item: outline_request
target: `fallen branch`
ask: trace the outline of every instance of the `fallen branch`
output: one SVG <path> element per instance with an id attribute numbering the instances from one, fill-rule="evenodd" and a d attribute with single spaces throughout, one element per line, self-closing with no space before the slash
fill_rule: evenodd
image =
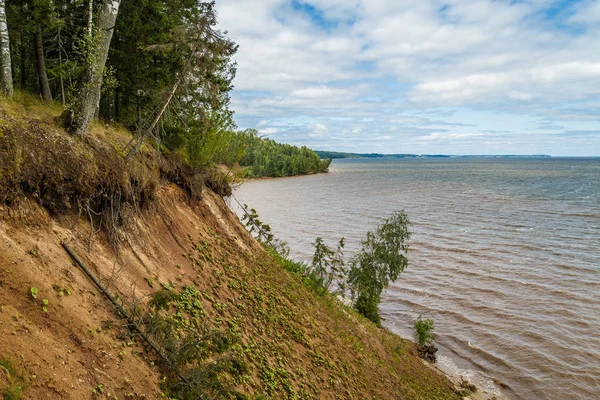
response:
<path id="1" fill-rule="evenodd" d="M 187 379 L 183 377 L 179 371 L 172 367 L 169 359 L 149 338 L 137 325 L 133 319 L 123 308 L 93 274 L 64 240 L 61 244 L 66 251 L 76 263 L 97 287 L 100 291 L 115 307 L 119 315 L 125 319 L 132 328 L 146 343 L 165 363 L 169 369 L 173 372 L 183 381 L 188 384 Z"/>

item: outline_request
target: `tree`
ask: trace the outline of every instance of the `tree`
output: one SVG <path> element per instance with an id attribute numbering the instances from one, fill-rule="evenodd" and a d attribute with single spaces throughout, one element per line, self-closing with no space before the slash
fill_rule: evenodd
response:
<path id="1" fill-rule="evenodd" d="M 379 325 L 381 320 L 378 310 L 378 306 L 381 301 L 381 294 L 387 287 L 390 281 L 395 281 L 408 264 L 407 254 L 410 235 L 408 228 L 410 224 L 408 217 L 404 211 L 395 213 L 378 226 L 375 231 L 368 232 L 366 239 L 361 241 L 361 248 L 350 261 L 350 268 L 348 274 L 348 285 L 354 300 L 354 307 L 362 315 Z"/>
<path id="2" fill-rule="evenodd" d="M 51 91 L 45 65 L 45 58 L 43 44 L 43 37 L 42 30 L 39 25 L 34 34 L 34 38 L 36 59 L 36 68 L 37 70 L 39 83 L 41 96 L 44 101 L 51 101 L 52 99 Z"/>
<path id="3" fill-rule="evenodd" d="M 96 111 L 99 106 L 105 67 L 121 0 L 102 0 L 98 13 L 97 22 L 92 36 L 87 35 L 87 56 L 85 62 L 83 76 L 79 87 L 80 91 L 74 102 L 67 111 L 65 126 L 70 132 L 84 136 Z"/>
<path id="4" fill-rule="evenodd" d="M 35 58 L 35 63 L 40 94 L 44 101 L 50 101 L 53 99 L 47 72 L 46 63 L 46 58 L 44 44 L 44 30 L 57 25 L 57 16 L 54 9 L 55 6 L 52 0 L 26 0 L 22 2 L 22 9 L 25 15 L 24 28 L 33 33 L 33 39 Z"/>
<path id="5" fill-rule="evenodd" d="M 254 177 L 271 176 L 269 177 L 287 176 L 323 172 L 327 171 L 331 162 L 330 159 L 323 160 L 313 151 L 304 146 L 300 147 L 279 143 L 269 139 L 260 137 L 257 131 L 253 129 L 249 129 L 239 133 L 247 143 L 245 154 L 240 161 L 240 165 L 248 167 L 246 171 L 247 176 Z"/>
<path id="6" fill-rule="evenodd" d="M 322 237 L 317 237 L 314 243 L 312 243 L 315 248 L 315 252 L 312 259 L 308 272 L 312 277 L 316 281 L 328 292 L 335 281 L 340 287 L 340 291 L 344 292 L 344 284 L 346 276 L 346 270 L 343 255 L 343 249 L 345 245 L 344 238 L 340 238 L 336 251 L 327 246 L 323 241 Z"/>
<path id="7" fill-rule="evenodd" d="M 9 34 L 6 15 L 5 2 L 4 0 L 0 0 L 0 66 L 1 70 L 0 75 L 0 91 L 7 96 L 12 96 L 13 94 L 12 67 L 11 62 L 10 45 Z"/>
<path id="8" fill-rule="evenodd" d="M 175 75 L 172 68 L 168 70 L 170 84 L 164 87 L 161 94 L 155 97 L 160 99 L 153 111 L 152 117 L 147 119 L 152 122 L 141 129 L 141 134 L 127 155 L 128 160 L 140 149 L 145 140 L 154 134 L 159 122 L 163 119 L 171 106 L 175 115 L 163 130 L 162 134 L 172 141 L 185 144 L 194 133 L 190 126 L 192 122 L 196 125 L 210 126 L 215 112 L 221 115 L 228 113 L 229 99 L 228 93 L 232 88 L 232 81 L 235 74 L 235 64 L 231 59 L 239 47 L 223 33 L 216 29 L 216 13 L 213 2 L 200 2 L 196 0 L 187 0 L 173 9 L 173 15 L 180 17 L 180 23 L 173 27 L 167 40 L 148 46 L 147 50 L 158 56 L 165 52 L 181 63 Z"/>

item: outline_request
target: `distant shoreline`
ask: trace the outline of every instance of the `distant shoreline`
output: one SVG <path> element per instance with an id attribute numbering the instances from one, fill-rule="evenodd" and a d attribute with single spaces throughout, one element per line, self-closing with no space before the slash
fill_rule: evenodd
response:
<path id="1" fill-rule="evenodd" d="M 397 159 L 400 158 L 453 158 L 494 159 L 537 159 L 564 158 L 562 157 L 554 157 L 544 154 L 520 155 L 456 155 L 434 154 L 393 154 L 371 153 L 353 153 L 329 151 L 317 150 L 313 150 L 322 158 L 340 159 L 351 158 L 368 158 L 372 159 L 391 158 Z"/>

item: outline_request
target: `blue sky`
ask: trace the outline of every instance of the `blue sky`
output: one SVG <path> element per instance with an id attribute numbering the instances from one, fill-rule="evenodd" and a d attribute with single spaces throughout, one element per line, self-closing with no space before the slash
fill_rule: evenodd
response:
<path id="1" fill-rule="evenodd" d="M 263 135 L 281 142 L 308 146 L 314 149 L 362 152 L 436 154 L 546 154 L 557 156 L 600 156 L 600 1 L 502 0 L 322 0 L 318 1 L 284 0 L 217 0 L 219 24 L 241 46 L 236 58 L 238 69 L 231 101 L 239 128 L 255 128 Z"/>

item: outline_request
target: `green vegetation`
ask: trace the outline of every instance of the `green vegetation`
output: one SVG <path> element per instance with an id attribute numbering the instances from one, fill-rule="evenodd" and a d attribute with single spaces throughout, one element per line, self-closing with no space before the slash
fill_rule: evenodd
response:
<path id="1" fill-rule="evenodd" d="M 380 317 L 377 308 L 381 301 L 381 294 L 391 281 L 397 280 L 398 276 L 408 265 L 407 254 L 410 235 L 408 228 L 410 223 L 408 217 L 404 211 L 395 213 L 379 225 L 375 231 L 368 232 L 366 239 L 361 241 L 361 248 L 351 260 L 348 275 L 348 286 L 354 300 L 354 306 L 358 312 L 375 323 L 380 324 Z"/>
<path id="2" fill-rule="evenodd" d="M 2 395 L 3 400 L 20 400 L 24 398 L 24 392 L 26 385 L 25 380 L 17 370 L 12 360 L 3 358 L 0 361 L 0 395 Z"/>
<path id="3" fill-rule="evenodd" d="M 240 338 L 233 333 L 210 328 L 205 321 L 206 312 L 202 304 L 203 295 L 192 286 L 186 286 L 180 290 L 165 288 L 152 294 L 146 312 L 140 314 L 139 323 L 154 343 L 160 343 L 162 353 L 165 357 L 169 376 L 162 384 L 164 394 L 180 400 L 210 398 L 238 398 L 238 393 L 232 388 L 237 378 L 246 371 L 246 366 L 230 349 Z"/>
<path id="4" fill-rule="evenodd" d="M 53 287 L 59 297 L 68 296 L 70 296 L 72 293 L 72 289 L 69 287 L 63 287 L 57 284 L 54 284 Z"/>
<path id="5" fill-rule="evenodd" d="M 246 176 L 251 178 L 258 177 L 274 177 L 291 176 L 327 172 L 332 159 L 326 159 L 322 160 L 315 152 L 305 147 L 299 147 L 286 144 L 281 144 L 269 139 L 259 137 L 257 131 L 251 129 L 240 133 L 246 144 L 246 148 L 243 156 L 239 161 L 240 165 L 247 167 L 246 172 Z"/>
<path id="6" fill-rule="evenodd" d="M 265 248 L 269 257 L 257 259 L 262 268 L 267 268 L 269 272 L 264 276 L 254 264 L 248 269 L 236 274 L 237 269 L 224 268 L 220 281 L 230 281 L 227 287 L 234 295 L 230 303 L 213 304 L 225 326 L 235 326 L 235 332 L 250 328 L 257 333 L 246 339 L 242 336 L 241 343 L 231 347 L 246 359 L 249 369 L 248 376 L 241 375 L 240 380 L 251 387 L 259 387 L 266 393 L 266 398 L 369 398 L 457 399 L 452 387 L 446 383 L 440 387 L 433 385 L 432 377 L 415 379 L 413 374 L 425 366 L 416 358 L 412 344 L 367 321 L 358 318 L 358 313 L 339 302 L 336 294 L 323 289 L 329 282 L 329 266 L 342 259 L 343 240 L 333 249 L 327 246 L 322 239 L 315 240 L 315 254 L 310 265 L 289 259 L 289 249 L 272 236 L 270 227 L 259 219 L 257 213 L 246 206 L 247 214 L 243 220 Z M 309 309 L 319 310 L 319 319 L 309 326 L 299 323 Z M 383 338 L 384 353 L 379 353 L 370 346 L 373 338 Z M 384 381 L 378 377 L 391 373 L 395 378 Z M 297 365 L 307 355 L 311 362 Z M 289 272 L 291 280 L 287 280 L 281 270 Z M 251 373 L 255 367 L 258 371 L 258 378 Z M 277 269 L 271 269 L 271 262 L 275 261 Z M 199 258 L 203 252 L 198 251 L 194 259 Z M 342 356 L 338 352 L 343 348 L 346 353 Z M 210 293 L 204 297 L 210 299 L 214 295 Z M 433 379 L 444 379 L 438 375 Z"/>
<path id="7" fill-rule="evenodd" d="M 49 300 L 47 299 L 42 299 L 42 309 L 44 312 L 48 312 L 47 306 L 49 305 Z"/>
<path id="8" fill-rule="evenodd" d="M 361 249 L 350 259 L 348 269 L 343 259 L 344 238 L 341 238 L 335 251 L 324 244 L 323 239 L 318 236 L 313 244 L 315 251 L 310 265 L 295 263 L 288 258 L 289 250 L 274 238 L 269 225 L 259 220 L 255 209 L 248 210 L 248 206 L 244 205 L 244 215 L 242 219 L 249 230 L 287 270 L 301 272 L 311 287 L 317 291 L 329 291 L 335 282 L 338 286 L 338 293 L 344 294 L 349 291 L 353 300 L 354 308 L 362 315 L 379 326 L 381 319 L 378 310 L 382 294 L 391 281 L 395 281 L 408 264 L 407 253 L 411 234 L 408 229 L 410 224 L 407 214 L 403 211 L 396 212 L 384 221 L 373 231 L 368 232 L 366 238 L 361 241 Z"/>
<path id="9" fill-rule="evenodd" d="M 223 197 L 231 194 L 232 167 L 237 163 L 247 167 L 247 176 L 285 176 L 325 172 L 331 163 L 310 150 L 259 138 L 255 131 L 238 132 L 228 102 L 235 70 L 236 45 L 218 29 L 214 2 L 149 0 L 138 2 L 125 1 L 17 0 L 7 2 L 7 17 L 11 43 L 3 42 L 13 60 L 12 77 L 18 89 L 0 100 L 0 202 L 10 206 L 33 198 L 53 215 L 70 215 L 85 220 L 90 229 L 89 250 L 95 233 L 102 229 L 109 243 L 118 251 L 123 226 L 141 209 L 157 206 L 157 189 L 163 180 L 179 185 L 197 202 L 206 186 Z M 246 393 L 272 398 L 380 398 L 384 396 L 417 399 L 456 398 L 444 379 L 425 368 L 405 341 L 360 319 L 328 292 L 334 285 L 353 294 L 355 309 L 378 324 L 377 306 L 382 292 L 406 265 L 407 216 L 400 212 L 369 234 L 347 269 L 343 259 L 343 238 L 334 251 L 317 238 L 311 265 L 291 261 L 286 245 L 274 239 L 269 226 L 261 222 L 253 209 L 245 219 L 267 250 L 254 252 L 254 242 L 239 246 L 223 228 L 221 236 L 204 230 L 199 241 L 190 236 L 191 247 L 185 254 L 189 262 L 174 281 L 146 278 L 149 288 L 163 287 L 152 294 L 148 302 L 138 299 L 130 305 L 135 324 L 159 347 L 166 378 L 161 382 L 164 395 L 174 399 L 243 398 Z M 5 399 L 21 399 L 24 383 L 9 362 L 0 360 L 7 377 L 2 393 Z M 33 286 L 27 294 L 46 313 L 50 302 Z M 199 200 L 186 218 L 215 216 Z M 90 388 L 92 396 L 108 396 L 109 379 Z M 135 360 L 123 349 L 114 356 L 122 362 Z M 70 295 L 72 289 L 54 284 L 58 296 Z M 34 248 L 28 254 L 41 259 L 48 256 Z M 107 328 L 88 330 L 96 338 Z M 40 385 L 34 389 L 44 393 L 51 385 Z M 220 163 L 231 167 L 227 172 L 219 167 Z M 224 221 L 214 220 L 217 229 Z M 90 121 L 97 114 L 101 122 Z"/>
<path id="10" fill-rule="evenodd" d="M 239 47 L 218 28 L 214 2 L 195 0 L 173 1 L 157 0 L 106 3 L 59 0 L 51 2 L 38 0 L 7 1 L 6 10 L 10 40 L 13 79 L 17 88 L 16 97 L 23 97 L 18 93 L 30 93 L 51 107 L 53 101 L 60 101 L 57 120 L 70 132 L 84 137 L 94 130 L 91 118 L 95 113 L 104 123 L 116 123 L 137 134 L 118 147 L 119 156 L 128 162 L 147 144 L 181 165 L 168 171 L 171 176 L 194 175 L 209 176 L 217 188 L 227 187 L 230 181 L 238 178 L 233 168 L 226 172 L 217 168 L 220 163 L 232 167 L 242 160 L 249 177 L 272 176 L 287 176 L 327 171 L 329 162 L 320 160 L 310 149 L 280 144 L 258 138 L 254 130 L 238 132 L 230 105 L 230 93 L 237 66 L 233 58 Z M 230 189 L 217 190 L 227 195 Z M 185 185 L 192 187 L 197 185 L 192 182 Z"/>
<path id="11" fill-rule="evenodd" d="M 417 350 L 419 355 L 424 359 L 432 363 L 435 363 L 437 359 L 436 355 L 438 348 L 434 345 L 435 335 L 433 332 L 435 328 L 434 320 L 430 319 L 423 319 L 421 315 L 414 321 L 414 331 L 413 336 L 418 345 Z"/>
<path id="12" fill-rule="evenodd" d="M 259 242 L 269 247 L 273 247 L 274 234 L 272 234 L 270 225 L 264 223 L 260 220 L 257 212 L 254 208 L 250 209 L 248 208 L 247 203 L 243 205 L 244 214 L 242 218 L 242 222 L 247 226 L 249 232 L 254 235 Z"/>
<path id="13" fill-rule="evenodd" d="M 335 251 L 324 244 L 322 237 L 317 237 L 313 245 L 316 249 L 307 272 L 311 277 L 320 286 L 329 292 L 334 282 L 339 285 L 339 292 L 343 293 L 345 289 L 345 283 L 347 272 L 343 256 L 343 249 L 345 245 L 344 238 L 340 239 Z"/>
<path id="14" fill-rule="evenodd" d="M 421 345 L 419 346 L 431 345 L 435 339 L 435 335 L 433 332 L 435 328 L 434 320 L 430 319 L 423 319 L 420 314 L 419 317 L 415 320 L 414 325 L 414 338 L 417 344 Z"/>
<path id="15" fill-rule="evenodd" d="M 536 154 L 532 155 L 460 155 L 462 156 L 439 154 L 423 154 L 419 155 L 415 154 L 392 154 L 370 153 L 354 153 L 330 151 L 315 150 L 315 152 L 319 157 L 331 159 L 356 158 L 390 158 L 394 159 L 401 158 L 472 158 L 476 159 L 497 158 L 507 158 L 512 159 L 517 158 L 551 158 L 551 156 L 541 154 L 537 155 Z"/>

